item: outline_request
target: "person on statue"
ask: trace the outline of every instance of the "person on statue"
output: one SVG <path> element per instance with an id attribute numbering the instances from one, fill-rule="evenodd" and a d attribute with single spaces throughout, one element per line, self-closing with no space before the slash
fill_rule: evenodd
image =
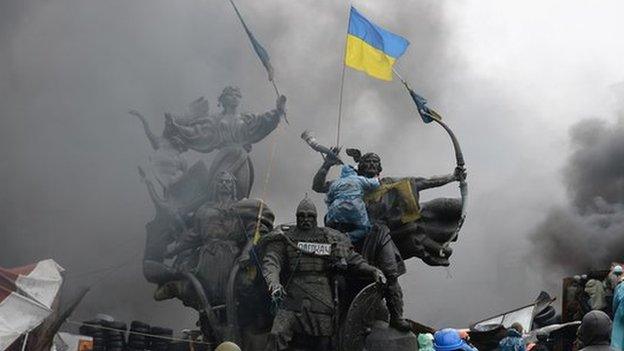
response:
<path id="1" fill-rule="evenodd" d="M 371 190 L 377 189 L 380 185 L 379 181 L 377 177 L 369 178 L 357 174 L 356 170 L 352 167 L 348 165 L 342 165 L 340 178 L 332 181 L 327 192 L 326 201 L 328 209 L 325 218 L 325 224 L 329 227 L 347 233 L 353 244 L 356 244 L 364 239 L 370 230 L 371 226 L 364 201 L 364 194 Z"/>
<path id="2" fill-rule="evenodd" d="M 173 121 L 174 127 L 187 147 L 201 153 L 210 153 L 218 149 L 208 173 L 214 176 L 225 170 L 234 175 L 238 180 L 237 189 L 239 198 L 248 197 L 252 188 L 254 170 L 249 154 L 253 144 L 262 140 L 270 134 L 278 125 L 280 120 L 285 117 L 285 110 L 286 96 L 280 95 L 276 101 L 275 109 L 259 115 L 248 113 L 239 114 L 238 109 L 242 95 L 237 87 L 228 86 L 224 88 L 218 99 L 218 104 L 222 109 L 218 114 L 189 119 Z"/>
<path id="3" fill-rule="evenodd" d="M 335 329 L 336 299 L 334 295 L 332 277 L 340 271 L 350 274 L 360 274 L 373 279 L 378 282 L 383 282 L 384 278 L 381 271 L 367 263 L 365 259 L 354 251 L 350 242 L 343 234 L 330 228 L 317 227 L 317 211 L 312 201 L 305 197 L 296 209 L 297 227 L 282 226 L 265 237 L 261 243 L 264 249 L 263 264 L 263 274 L 267 283 L 272 300 L 277 309 L 266 350 L 281 350 L 292 349 L 295 344 L 303 345 L 303 349 L 323 351 L 331 349 L 330 342 Z"/>
<path id="4" fill-rule="evenodd" d="M 372 223 L 372 228 L 364 238 L 354 243 L 356 251 L 360 253 L 370 262 L 383 271 L 388 281 L 385 291 L 386 304 L 390 315 L 390 326 L 402 331 L 410 330 L 410 325 L 403 317 L 403 296 L 398 277 L 405 273 L 405 266 L 400 253 L 392 239 L 389 226 L 394 226 L 407 216 L 412 220 L 418 218 L 418 199 L 415 195 L 412 199 L 415 203 L 402 206 L 404 212 L 390 211 L 391 206 L 383 201 L 372 200 L 365 194 L 366 206 L 369 218 Z M 382 172 L 381 159 L 377 154 L 371 152 L 361 155 L 359 151 L 351 149 L 346 151 L 358 163 L 357 174 L 370 179 L 377 179 Z M 333 148 L 333 155 L 327 155 L 323 164 L 314 176 L 312 189 L 319 193 L 329 193 L 335 181 L 327 181 L 327 175 L 331 167 L 341 163 L 338 157 L 339 148 Z M 441 186 L 459 179 L 462 171 L 456 170 L 455 174 L 440 177 L 424 178 L 411 178 L 411 187 L 408 187 L 410 193 L 418 194 L 420 190 Z M 383 187 L 389 188 L 395 184 L 400 184 L 403 179 L 384 177 L 379 180 L 380 186 L 373 191 L 379 192 L 384 191 Z"/>

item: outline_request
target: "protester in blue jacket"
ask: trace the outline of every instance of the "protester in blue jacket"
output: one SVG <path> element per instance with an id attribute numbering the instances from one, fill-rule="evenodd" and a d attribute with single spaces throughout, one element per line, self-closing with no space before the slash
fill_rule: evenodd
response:
<path id="1" fill-rule="evenodd" d="M 381 182 L 376 178 L 368 178 L 357 174 L 356 170 L 352 167 L 344 164 L 342 167 L 340 178 L 332 181 L 326 196 L 326 201 L 328 209 L 325 219 L 326 226 L 339 230 L 348 234 L 353 243 L 357 243 L 365 237 L 371 227 L 364 200 L 364 194 L 379 187 Z"/>
<path id="2" fill-rule="evenodd" d="M 619 283 L 615 289 L 613 299 L 613 319 L 612 328 L 611 343 L 611 347 L 618 350 L 622 350 L 624 346 L 624 284 Z"/>

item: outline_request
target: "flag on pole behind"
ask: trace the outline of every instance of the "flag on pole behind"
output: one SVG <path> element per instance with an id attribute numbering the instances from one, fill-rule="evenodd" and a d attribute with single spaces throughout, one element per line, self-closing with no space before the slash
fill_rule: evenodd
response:
<path id="1" fill-rule="evenodd" d="M 390 32 L 378 26 L 371 22 L 362 15 L 352 6 L 350 12 L 345 55 L 345 64 L 350 67 L 364 72 L 371 76 L 379 79 L 392 81 L 392 68 L 396 60 L 404 53 L 410 43 L 404 38 L 396 34 Z"/>
<path id="2" fill-rule="evenodd" d="M 423 97 L 414 92 L 406 83 L 405 85 L 412 99 L 416 105 L 420 116 L 424 123 L 429 123 L 433 121 L 433 119 L 437 119 L 441 120 L 443 118 L 436 111 L 432 109 L 427 106 L 427 100 Z"/>
<path id="3" fill-rule="evenodd" d="M 273 82 L 273 68 L 270 62 L 270 58 L 265 48 L 261 45 L 247 26 L 233 0 L 229 0 L 234 9 L 251 43 L 254 50 L 261 61 L 263 65 L 266 69 L 268 74 L 268 80 Z"/>

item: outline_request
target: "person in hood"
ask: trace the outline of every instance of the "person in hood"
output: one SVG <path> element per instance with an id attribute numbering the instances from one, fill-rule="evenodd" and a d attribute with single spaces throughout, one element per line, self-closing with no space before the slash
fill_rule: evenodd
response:
<path id="1" fill-rule="evenodd" d="M 519 323 L 515 323 L 507 330 L 507 336 L 499 342 L 499 351 L 526 351 L 526 347 L 524 341 L 522 337 L 522 327 Z"/>
<path id="2" fill-rule="evenodd" d="M 611 320 L 606 313 L 598 310 L 594 310 L 589 312 L 584 316 L 577 332 L 578 340 L 579 344 L 583 347 L 578 351 L 608 351 L 615 350 L 609 346 L 610 342 L 612 324 Z"/>
<path id="3" fill-rule="evenodd" d="M 332 181 L 326 196 L 326 202 L 328 209 L 325 219 L 326 226 L 333 228 L 346 233 L 354 244 L 360 242 L 371 229 L 371 225 L 364 200 L 364 194 L 369 191 L 378 188 L 380 185 L 378 178 L 368 178 L 364 176 L 358 175 L 356 170 L 352 167 L 348 165 L 342 165 L 340 178 Z"/>

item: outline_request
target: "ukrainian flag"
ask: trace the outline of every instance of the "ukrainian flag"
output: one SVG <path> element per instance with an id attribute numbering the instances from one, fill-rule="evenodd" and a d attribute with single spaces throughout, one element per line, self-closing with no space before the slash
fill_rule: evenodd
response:
<path id="1" fill-rule="evenodd" d="M 379 79 L 392 81 L 392 67 L 396 60 L 404 53 L 410 43 L 404 38 L 388 31 L 378 26 L 371 22 L 363 16 L 353 7 L 351 7 L 347 38 L 345 57 L 345 65 L 364 72 L 371 76 Z"/>

